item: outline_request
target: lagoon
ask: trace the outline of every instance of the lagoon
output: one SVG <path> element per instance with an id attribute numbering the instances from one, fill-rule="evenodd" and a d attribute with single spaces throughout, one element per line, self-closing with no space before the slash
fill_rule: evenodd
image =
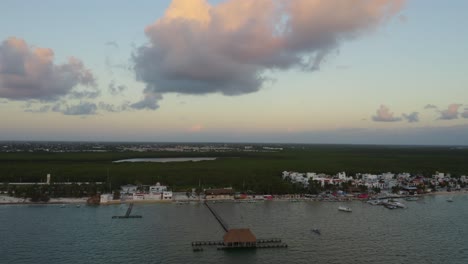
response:
<path id="1" fill-rule="evenodd" d="M 158 163 L 177 162 L 185 162 L 190 161 L 194 162 L 203 161 L 212 161 L 217 159 L 217 157 L 181 157 L 179 158 L 141 158 L 125 159 L 121 160 L 113 161 L 113 163 L 132 162 L 154 162 Z"/>

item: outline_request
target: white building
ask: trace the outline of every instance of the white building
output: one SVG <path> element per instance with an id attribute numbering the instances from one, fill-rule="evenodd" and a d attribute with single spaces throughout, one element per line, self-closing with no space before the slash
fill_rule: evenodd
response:
<path id="1" fill-rule="evenodd" d="M 111 194 L 101 194 L 100 199 L 100 203 L 106 203 L 113 200 L 113 195 Z"/>
<path id="2" fill-rule="evenodd" d="M 380 178 L 380 179 L 385 180 L 390 180 L 394 178 L 395 174 L 394 174 L 390 172 L 386 172 L 388 173 L 383 173 Z"/>
<path id="3" fill-rule="evenodd" d="M 167 186 L 163 185 L 162 185 L 158 182 L 157 181 L 156 185 L 150 186 L 149 188 L 149 192 L 154 194 L 163 193 L 165 191 L 167 191 Z"/>
<path id="4" fill-rule="evenodd" d="M 125 185 L 121 186 L 121 193 L 128 194 L 133 194 L 137 192 L 137 186 L 128 184 L 129 185 Z"/>
<path id="5" fill-rule="evenodd" d="M 172 200 L 173 196 L 173 195 L 172 191 L 164 191 L 162 194 L 162 199 L 165 200 Z"/>

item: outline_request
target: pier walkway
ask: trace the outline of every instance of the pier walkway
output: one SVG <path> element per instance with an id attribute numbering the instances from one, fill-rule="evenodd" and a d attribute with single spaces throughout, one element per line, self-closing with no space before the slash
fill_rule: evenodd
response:
<path id="1" fill-rule="evenodd" d="M 215 218 L 220 224 L 225 231 L 226 232 L 228 232 L 229 229 L 227 224 L 224 221 L 210 205 L 205 201 L 204 203 L 213 215 Z"/>

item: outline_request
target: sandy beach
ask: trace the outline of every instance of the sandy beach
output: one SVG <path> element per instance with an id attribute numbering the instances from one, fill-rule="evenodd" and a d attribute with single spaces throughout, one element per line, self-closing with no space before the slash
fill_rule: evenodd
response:
<path id="1" fill-rule="evenodd" d="M 86 203 L 86 202 L 88 198 L 87 197 L 81 198 L 52 198 L 47 202 L 30 202 L 29 199 L 18 198 L 4 195 L 0 195 L 0 205 L 3 204 L 82 204 Z"/>

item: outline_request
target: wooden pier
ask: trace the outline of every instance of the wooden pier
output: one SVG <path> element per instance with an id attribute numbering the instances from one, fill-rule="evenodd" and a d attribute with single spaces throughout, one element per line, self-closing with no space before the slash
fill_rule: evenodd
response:
<path id="1" fill-rule="evenodd" d="M 130 215 L 133 208 L 134 203 L 130 203 L 125 215 L 123 216 L 114 216 L 111 218 L 116 219 L 134 218 L 142 218 L 142 216 L 140 215 Z"/>
<path id="2" fill-rule="evenodd" d="M 225 231 L 226 232 L 228 232 L 229 229 L 227 224 L 224 221 L 210 205 L 205 201 L 204 203 L 213 215 L 215 218 L 220 224 Z"/>
<path id="3" fill-rule="evenodd" d="M 280 238 L 275 238 L 257 239 L 253 233 L 247 228 L 229 229 L 228 226 L 218 213 L 205 201 L 206 206 L 224 230 L 226 232 L 222 240 L 212 241 L 196 241 L 192 242 L 192 250 L 195 252 L 203 251 L 203 246 L 216 246 L 217 250 L 242 249 L 240 248 L 249 249 L 254 249 L 261 248 L 259 249 L 272 248 L 286 248 L 289 246 L 282 242 Z"/>
<path id="4" fill-rule="evenodd" d="M 196 241 L 192 242 L 192 248 L 195 252 L 199 251 L 203 251 L 203 246 L 210 246 L 215 247 L 219 250 L 235 249 L 244 248 L 260 249 L 273 248 L 286 248 L 289 246 L 285 243 L 282 243 L 282 240 L 279 238 L 265 238 L 261 239 L 257 239 L 256 242 L 247 246 L 245 245 L 226 245 L 222 240 L 214 241 Z"/>

